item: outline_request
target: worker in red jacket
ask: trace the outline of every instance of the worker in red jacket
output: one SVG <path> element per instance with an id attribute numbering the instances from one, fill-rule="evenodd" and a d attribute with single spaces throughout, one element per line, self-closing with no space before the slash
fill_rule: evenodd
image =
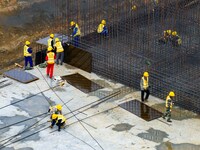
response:
<path id="1" fill-rule="evenodd" d="M 47 52 L 46 58 L 45 59 L 47 62 L 47 71 L 46 69 L 47 77 L 48 75 L 51 79 L 53 75 L 54 65 L 56 57 L 55 53 L 52 52 L 53 48 L 52 47 L 48 47 Z"/>

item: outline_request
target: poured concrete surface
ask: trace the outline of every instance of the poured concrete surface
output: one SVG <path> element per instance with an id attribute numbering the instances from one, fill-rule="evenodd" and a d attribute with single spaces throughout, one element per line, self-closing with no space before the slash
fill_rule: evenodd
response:
<path id="1" fill-rule="evenodd" d="M 196 150 L 200 149 L 200 139 L 199 135 L 200 131 L 200 120 L 196 117 L 186 117 L 180 120 L 172 118 L 173 122 L 169 124 L 161 118 L 155 119 L 148 122 L 137 116 L 119 107 L 119 105 L 134 99 L 140 99 L 140 92 L 122 85 L 105 79 L 94 74 L 90 74 L 67 65 L 63 66 L 55 66 L 55 76 L 63 76 L 78 73 L 82 75 L 103 87 L 102 89 L 98 89 L 89 93 L 85 93 L 81 91 L 69 84 L 67 84 L 62 87 L 56 87 L 57 83 L 45 76 L 45 69 L 35 67 L 34 70 L 26 71 L 38 77 L 38 80 L 25 85 L 14 80 L 12 85 L 2 88 L 0 92 L 0 108 L 23 99 L 24 100 L 12 105 L 0 109 L 0 128 L 4 127 L 13 123 L 47 112 L 49 106 L 60 103 L 61 104 L 66 103 L 63 107 L 63 113 L 68 118 L 67 121 L 68 126 L 59 133 L 56 126 L 52 129 L 48 128 L 49 124 L 49 115 L 37 117 L 31 120 L 0 130 L 0 148 L 3 143 L 1 141 L 18 133 L 29 127 L 38 121 L 38 123 L 32 127 L 32 129 L 17 137 L 25 139 L 9 145 L 1 149 L 6 150 L 40 150 L 38 149 L 59 150 L 117 150 L 138 150 L 142 149 L 153 150 L 188 150 L 192 149 Z M 155 107 L 165 105 L 163 101 L 151 95 L 146 105 Z M 122 91 L 114 97 L 110 97 L 107 101 L 102 102 L 104 97 L 117 92 L 118 91 Z M 101 104 L 95 106 L 93 104 L 88 105 L 96 100 L 100 100 Z M 182 113 L 175 108 L 171 113 Z M 69 112 L 74 110 L 76 117 L 75 117 Z M 94 107 L 84 110 L 92 105 L 93 105 Z M 166 111 L 161 109 L 158 107 L 160 112 Z M 26 137 L 32 133 L 34 135 L 26 138 Z M 87 107 L 80 109 L 78 109 L 86 105 Z"/>

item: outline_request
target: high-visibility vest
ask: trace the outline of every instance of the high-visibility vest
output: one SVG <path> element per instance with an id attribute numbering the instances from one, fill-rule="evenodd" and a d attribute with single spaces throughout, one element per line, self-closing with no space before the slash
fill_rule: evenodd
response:
<path id="1" fill-rule="evenodd" d="M 52 52 L 48 52 L 50 53 L 47 53 L 48 58 L 47 63 L 50 64 L 54 64 L 54 58 L 55 54 Z"/>
<path id="2" fill-rule="evenodd" d="M 79 24 L 76 24 L 73 30 L 75 30 L 77 27 L 77 31 L 75 35 L 74 36 L 74 37 L 82 35 L 81 34 L 80 29 L 78 25 Z"/>
<path id="3" fill-rule="evenodd" d="M 168 107 L 172 108 L 172 100 L 169 95 L 168 97 L 167 95 L 166 101 L 166 105 L 167 109 Z"/>
<path id="4" fill-rule="evenodd" d="M 58 115 L 57 121 L 56 124 L 58 121 L 59 120 L 61 120 L 61 124 L 62 123 L 66 122 L 66 118 L 62 115 Z"/>
<path id="5" fill-rule="evenodd" d="M 53 49 L 51 42 L 54 40 L 51 38 L 49 38 L 47 42 L 48 42 L 48 47 L 52 47 Z"/>
<path id="6" fill-rule="evenodd" d="M 149 81 L 148 77 L 146 77 L 147 79 L 146 81 L 144 77 L 142 77 L 143 83 L 143 88 L 146 89 L 149 87 L 149 84 L 148 81 L 149 83 L 148 79 Z"/>
<path id="7" fill-rule="evenodd" d="M 61 42 L 56 42 L 55 47 L 56 45 L 56 52 L 59 52 L 57 53 L 62 52 L 64 51 L 62 44 L 61 43 Z"/>
<path id="8" fill-rule="evenodd" d="M 99 24 L 97 31 L 97 33 L 101 33 L 103 31 L 104 27 L 104 25 L 103 24 Z"/>
<path id="9" fill-rule="evenodd" d="M 26 45 L 24 47 L 24 56 L 27 57 L 27 56 L 31 56 L 31 53 L 28 52 L 29 47 Z"/>

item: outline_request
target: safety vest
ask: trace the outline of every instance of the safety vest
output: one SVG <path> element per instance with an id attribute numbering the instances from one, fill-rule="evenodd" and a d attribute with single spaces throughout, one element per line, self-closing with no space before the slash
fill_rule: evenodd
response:
<path id="1" fill-rule="evenodd" d="M 31 53 L 28 52 L 29 47 L 26 45 L 24 47 L 24 56 L 26 57 L 31 56 Z"/>
<path id="2" fill-rule="evenodd" d="M 61 123 L 63 123 L 67 120 L 66 119 L 63 115 L 58 115 L 58 117 L 56 122 L 57 124 L 58 120 L 62 120 Z"/>
<path id="3" fill-rule="evenodd" d="M 51 38 L 49 38 L 47 42 L 48 42 L 48 47 L 52 47 L 53 49 L 51 42 L 54 40 Z"/>
<path id="4" fill-rule="evenodd" d="M 62 42 L 56 42 L 55 46 L 56 46 L 57 49 L 56 50 L 57 53 L 62 52 L 64 51 L 63 47 L 61 43 Z"/>
<path id="5" fill-rule="evenodd" d="M 148 80 L 148 76 L 147 78 L 146 76 L 147 80 L 144 79 L 144 77 L 142 77 L 143 83 L 143 88 L 146 89 L 149 87 Z"/>
<path id="6" fill-rule="evenodd" d="M 166 101 L 166 108 L 170 108 L 168 107 L 172 108 L 172 99 L 169 97 L 171 96 L 167 96 Z"/>
<path id="7" fill-rule="evenodd" d="M 99 24 L 97 31 L 97 33 L 101 33 L 103 31 L 104 27 L 104 25 L 103 24 Z"/>
<path id="8" fill-rule="evenodd" d="M 55 54 L 52 52 L 48 52 L 50 53 L 47 53 L 48 58 L 47 63 L 50 64 L 54 64 L 54 58 Z"/>
<path id="9" fill-rule="evenodd" d="M 77 27 L 77 31 L 75 35 L 74 36 L 74 37 L 82 35 L 81 34 L 80 29 L 78 25 L 79 24 L 76 24 L 73 30 L 75 30 Z"/>

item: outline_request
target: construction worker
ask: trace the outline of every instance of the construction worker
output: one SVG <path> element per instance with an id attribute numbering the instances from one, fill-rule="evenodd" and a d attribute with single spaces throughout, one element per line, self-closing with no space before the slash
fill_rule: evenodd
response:
<path id="1" fill-rule="evenodd" d="M 80 46 L 79 45 L 80 36 L 81 34 L 80 29 L 78 25 L 79 24 L 77 24 L 73 21 L 71 21 L 70 24 L 72 31 L 72 35 L 71 35 L 73 38 L 72 42 L 73 40 L 73 45 L 76 47 Z"/>
<path id="2" fill-rule="evenodd" d="M 60 65 L 64 64 L 63 63 L 64 57 L 64 49 L 61 42 L 60 42 L 59 38 L 56 38 L 55 40 L 56 44 L 55 42 L 56 56 L 56 63 L 58 66 L 59 63 L 59 59 L 60 61 Z"/>
<path id="3" fill-rule="evenodd" d="M 52 52 L 53 48 L 52 50 L 52 47 L 48 47 L 47 52 L 46 58 L 45 59 L 47 62 L 47 71 L 46 69 L 47 77 L 48 75 L 51 79 L 53 75 L 54 65 L 54 64 L 56 57 L 55 53 Z"/>
<path id="4" fill-rule="evenodd" d="M 181 39 L 178 35 L 176 31 L 173 31 L 172 33 L 171 42 L 172 40 L 172 45 L 175 47 L 177 47 L 181 45 L 182 44 L 182 40 Z"/>
<path id="5" fill-rule="evenodd" d="M 33 68 L 32 53 L 32 49 L 28 46 L 30 46 L 30 42 L 28 41 L 25 42 L 24 51 L 25 65 L 25 69 L 24 67 L 25 70 L 29 68 L 27 68 L 28 62 L 30 66 L 30 70 L 31 69 Z"/>
<path id="6" fill-rule="evenodd" d="M 142 76 L 140 83 L 141 93 L 141 101 L 144 102 L 144 101 L 145 100 L 147 101 L 150 94 L 149 87 L 149 73 L 148 72 L 144 72 L 143 74 L 143 78 Z M 145 92 L 146 94 L 145 99 L 144 100 L 144 97 Z"/>
<path id="7" fill-rule="evenodd" d="M 58 130 L 59 132 L 61 128 L 64 128 L 66 122 L 66 118 L 62 115 L 58 114 L 52 114 L 52 122 L 50 128 L 54 128 L 52 127 L 56 124 L 58 126 Z"/>
<path id="8" fill-rule="evenodd" d="M 163 38 L 162 36 L 159 40 L 160 43 L 166 44 L 169 40 L 170 42 L 171 38 L 172 30 L 165 30 L 163 33 Z"/>
<path id="9" fill-rule="evenodd" d="M 50 112 L 51 116 L 53 114 L 62 114 L 62 106 L 59 104 L 58 104 L 54 106 L 50 106 L 48 112 Z"/>
<path id="10" fill-rule="evenodd" d="M 108 36 L 108 28 L 106 26 L 106 21 L 104 20 L 102 20 L 97 29 L 97 33 L 102 34 L 100 35 Z"/>
<path id="11" fill-rule="evenodd" d="M 54 39 L 53 41 L 54 37 L 54 34 L 50 34 L 50 37 L 47 41 L 48 45 L 47 49 L 49 47 L 51 47 L 53 51 L 54 49 Z"/>
<path id="12" fill-rule="evenodd" d="M 168 117 L 167 122 L 172 122 L 171 119 L 171 110 L 174 103 L 173 104 L 173 99 L 175 95 L 176 94 L 172 91 L 170 92 L 169 93 L 166 99 L 166 105 L 165 103 L 166 107 L 166 111 L 163 116 L 163 119 L 165 119 L 165 117 Z"/>

